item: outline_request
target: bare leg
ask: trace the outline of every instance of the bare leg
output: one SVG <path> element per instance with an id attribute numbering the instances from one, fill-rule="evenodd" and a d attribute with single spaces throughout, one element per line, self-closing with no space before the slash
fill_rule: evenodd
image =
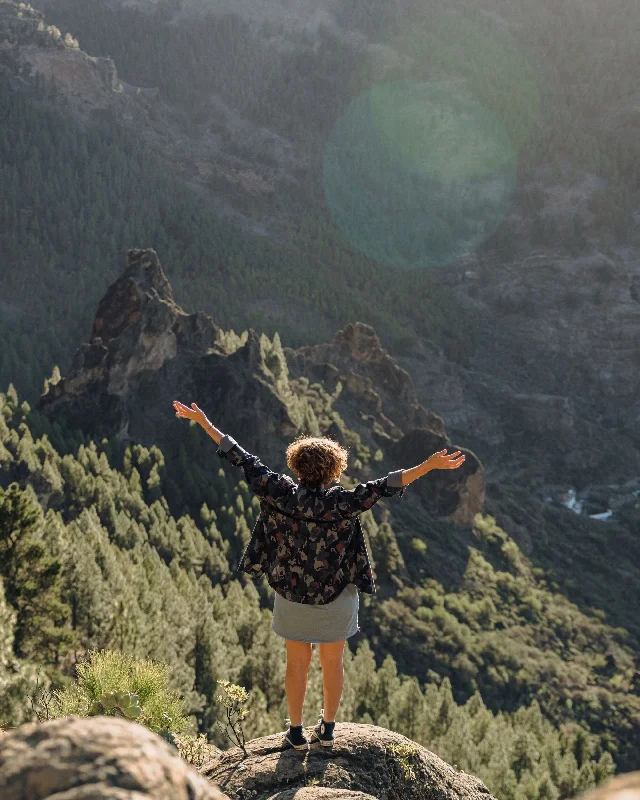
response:
<path id="1" fill-rule="evenodd" d="M 324 696 L 324 722 L 333 722 L 341 699 L 344 684 L 343 651 L 346 640 L 336 642 L 319 644 L 319 658 L 322 669 Z"/>
<path id="2" fill-rule="evenodd" d="M 307 685 L 308 671 L 312 656 L 312 643 L 292 641 L 285 639 L 287 658 L 287 664 L 285 680 L 285 688 L 290 718 L 292 727 L 302 725 L 302 714 Z"/>

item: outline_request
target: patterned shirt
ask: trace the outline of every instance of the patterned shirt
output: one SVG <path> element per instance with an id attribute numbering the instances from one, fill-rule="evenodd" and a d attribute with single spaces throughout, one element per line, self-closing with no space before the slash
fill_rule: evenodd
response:
<path id="1" fill-rule="evenodd" d="M 348 583 L 353 583 L 364 593 L 372 594 L 376 591 L 363 531 L 358 515 L 373 506 L 380 498 L 403 494 L 407 486 L 402 486 L 402 470 L 391 472 L 385 477 L 359 484 L 350 491 L 339 485 L 324 488 L 295 483 L 289 476 L 274 473 L 256 457 L 240 447 L 234 439 L 225 434 L 216 452 L 235 466 L 243 468 L 247 485 L 259 498 L 261 511 L 246 549 L 237 567 L 255 580 L 266 574 L 269 585 L 281 596 L 291 601 L 316 605 L 326 604 L 336 599 Z"/>

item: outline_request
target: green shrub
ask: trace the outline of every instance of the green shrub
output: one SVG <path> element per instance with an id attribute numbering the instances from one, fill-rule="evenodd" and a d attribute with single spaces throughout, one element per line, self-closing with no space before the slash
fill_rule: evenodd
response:
<path id="1" fill-rule="evenodd" d="M 89 651 L 89 659 L 76 666 L 77 681 L 69 687 L 54 693 L 51 710 L 51 718 L 73 715 L 86 716 L 101 714 L 112 716 L 119 715 L 137 721 L 159 734 L 180 733 L 188 726 L 188 719 L 185 714 L 184 702 L 177 693 L 168 689 L 169 667 L 162 663 L 133 657 L 117 651 Z"/>
<path id="2" fill-rule="evenodd" d="M 245 734 L 242 724 L 248 713 L 245 704 L 249 698 L 249 694 L 245 688 L 220 678 L 217 682 L 222 688 L 224 694 L 216 696 L 216 701 L 225 708 L 226 718 L 226 724 L 224 728 L 219 722 L 218 725 L 232 743 L 237 745 L 242 749 L 246 758 L 247 755 Z M 228 732 L 229 727 L 232 731 L 233 737 Z"/>
<path id="3" fill-rule="evenodd" d="M 200 768 L 206 761 L 214 756 L 217 751 L 216 747 L 211 745 L 207 742 L 205 734 L 202 733 L 197 736 L 189 734 L 183 734 L 175 738 L 175 744 L 181 757 L 196 768 Z"/>

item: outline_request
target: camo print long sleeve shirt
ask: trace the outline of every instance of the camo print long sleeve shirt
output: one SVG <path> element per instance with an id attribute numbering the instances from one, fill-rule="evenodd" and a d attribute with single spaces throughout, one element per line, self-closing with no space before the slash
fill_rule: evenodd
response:
<path id="1" fill-rule="evenodd" d="M 237 569 L 247 573 L 255 580 L 266 574 L 269 585 L 281 596 L 291 601 L 316 605 L 326 604 L 336 599 L 347 583 L 354 583 L 363 593 L 374 594 L 376 590 L 365 539 L 358 515 L 370 508 L 382 497 L 402 496 L 407 488 L 401 484 L 402 470 L 391 472 L 385 477 L 359 484 L 349 491 L 338 484 L 324 489 L 296 483 L 288 476 L 274 473 L 256 457 L 240 447 L 234 439 L 225 434 L 216 452 L 235 466 L 242 468 L 249 488 L 259 497 L 261 512 Z"/>

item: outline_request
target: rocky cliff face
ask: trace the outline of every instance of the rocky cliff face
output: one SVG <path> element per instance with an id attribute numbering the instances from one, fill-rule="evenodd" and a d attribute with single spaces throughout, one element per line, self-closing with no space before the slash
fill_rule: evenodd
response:
<path id="1" fill-rule="evenodd" d="M 0 75 L 5 75 L 15 82 L 27 83 L 38 73 L 53 79 L 68 98 L 76 101 L 77 106 L 86 109 L 88 105 L 103 105 L 111 100 L 111 94 L 118 84 L 115 65 L 111 59 L 90 57 L 79 48 L 77 43 L 69 33 L 65 35 L 56 27 L 47 23 L 42 12 L 34 9 L 28 4 L 0 0 Z"/>
<path id="2" fill-rule="evenodd" d="M 435 512 L 468 526 L 484 503 L 484 485 L 480 463 L 471 452 L 449 442 L 443 420 L 420 405 L 410 375 L 399 367 L 381 347 L 373 329 L 360 323 L 348 326 L 327 345 L 290 350 L 250 329 L 242 338 L 227 335 L 204 313 L 187 314 L 175 302 L 171 288 L 154 250 L 131 250 L 123 273 L 108 289 L 98 307 L 89 342 L 82 345 L 75 354 L 70 374 L 48 387 L 38 406 L 44 413 L 99 439 L 105 436 L 162 446 L 170 441 L 171 401 L 198 402 L 214 423 L 277 470 L 283 471 L 285 447 L 297 433 L 332 435 L 344 444 L 355 442 L 356 455 L 380 451 L 381 458 L 367 465 L 354 457 L 348 473 L 362 480 L 381 476 L 387 470 L 412 467 L 443 447 L 465 451 L 467 460 L 458 470 L 442 471 L 426 491 L 417 485 L 415 494 Z"/>
<path id="3" fill-rule="evenodd" d="M 596 254 L 563 258 L 550 256 L 532 257 L 496 268 L 488 263 L 448 279 L 462 312 L 473 310 L 484 323 L 471 367 L 451 362 L 435 344 L 423 341 L 410 356 L 398 356 L 396 362 L 411 373 L 421 402 L 446 418 L 448 428 L 456 437 L 462 434 L 487 465 L 491 476 L 519 478 L 531 488 L 543 480 L 580 487 L 640 476 L 640 448 L 637 399 L 640 394 L 640 304 L 637 299 L 640 273 L 634 253 L 621 253 L 617 255 Z M 624 464 L 611 464 L 611 439 L 625 440 Z"/>
<path id="4" fill-rule="evenodd" d="M 275 455 L 273 434 L 285 435 L 297 429 L 286 408 L 266 381 L 253 376 L 259 369 L 262 357 L 259 336 L 250 331 L 247 341 L 234 352 L 228 352 L 220 342 L 221 330 L 203 313 L 187 314 L 176 303 L 155 251 L 129 251 L 125 272 L 107 291 L 98 307 L 90 342 L 82 345 L 74 356 L 71 373 L 56 384 L 42 397 L 40 408 L 51 416 L 61 415 L 70 421 L 75 419 L 81 427 L 96 436 L 105 436 L 150 444 L 163 441 L 173 399 L 184 397 L 201 398 L 200 403 L 223 429 L 236 432 L 238 438 L 265 454 L 264 458 Z"/>

